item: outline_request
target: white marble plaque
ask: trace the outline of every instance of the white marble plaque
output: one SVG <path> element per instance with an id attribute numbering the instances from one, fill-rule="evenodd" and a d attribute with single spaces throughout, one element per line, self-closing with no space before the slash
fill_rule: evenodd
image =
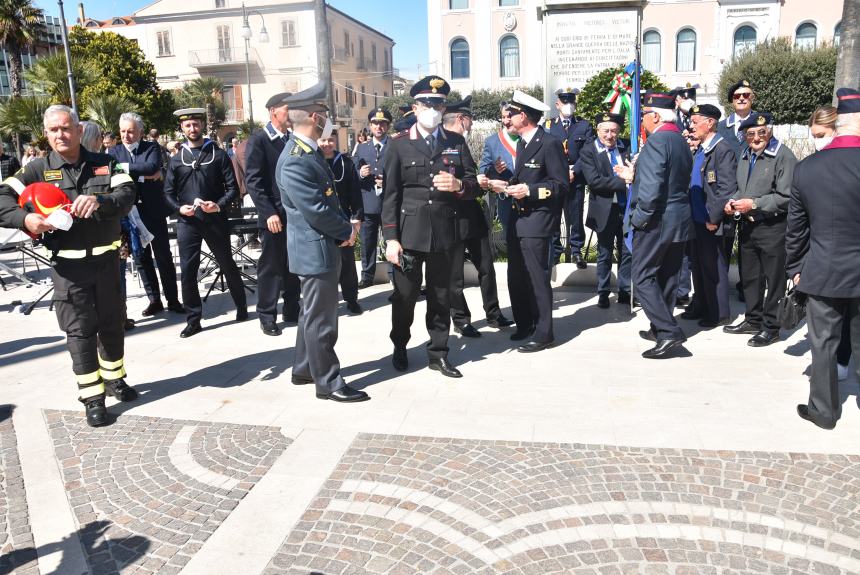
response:
<path id="1" fill-rule="evenodd" d="M 548 102 L 554 102 L 554 93 L 559 88 L 565 87 L 582 88 L 591 77 L 606 68 L 629 64 L 632 58 L 637 31 L 638 12 L 634 10 L 607 9 L 603 10 L 579 10 L 551 11 L 545 15 L 547 75 L 545 95 Z"/>

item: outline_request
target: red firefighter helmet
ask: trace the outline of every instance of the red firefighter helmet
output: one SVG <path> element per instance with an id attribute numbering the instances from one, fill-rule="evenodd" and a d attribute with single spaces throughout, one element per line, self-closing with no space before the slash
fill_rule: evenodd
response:
<path id="1" fill-rule="evenodd" d="M 19 196 L 18 205 L 30 213 L 36 213 L 46 217 L 54 211 L 62 207 L 71 203 L 70 199 L 61 189 L 56 186 L 46 182 L 37 182 L 26 186 Z M 38 235 L 31 234 L 27 232 L 31 237 L 38 238 Z"/>

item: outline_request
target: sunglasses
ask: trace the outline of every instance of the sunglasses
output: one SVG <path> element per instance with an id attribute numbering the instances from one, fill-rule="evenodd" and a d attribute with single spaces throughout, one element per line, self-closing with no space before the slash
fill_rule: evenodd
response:
<path id="1" fill-rule="evenodd" d="M 764 139 L 767 135 L 767 128 L 762 128 L 756 130 L 748 129 L 745 134 L 745 138 L 748 140 L 752 140 L 756 138 Z"/>
<path id="2" fill-rule="evenodd" d="M 732 97 L 733 100 L 738 100 L 742 98 L 746 99 L 747 100 L 751 99 L 752 95 L 752 92 L 744 92 L 742 93 L 734 93 Z"/>

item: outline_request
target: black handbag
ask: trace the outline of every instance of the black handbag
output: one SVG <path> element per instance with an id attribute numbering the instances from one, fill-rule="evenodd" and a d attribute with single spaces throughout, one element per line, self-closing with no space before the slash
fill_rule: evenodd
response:
<path id="1" fill-rule="evenodd" d="M 779 303 L 778 319 L 781 329 L 788 330 L 794 330 L 806 316 L 806 305 L 807 297 L 804 293 L 797 291 L 793 281 L 789 280 L 788 287 L 785 295 Z"/>

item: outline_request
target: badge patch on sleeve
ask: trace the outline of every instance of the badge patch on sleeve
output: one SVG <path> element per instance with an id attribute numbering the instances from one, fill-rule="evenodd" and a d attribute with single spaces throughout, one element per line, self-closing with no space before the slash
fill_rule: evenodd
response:
<path id="1" fill-rule="evenodd" d="M 538 191 L 538 197 L 541 201 L 550 197 L 552 193 L 550 189 L 544 188 L 539 188 Z"/>
<path id="2" fill-rule="evenodd" d="M 710 183 L 716 183 L 717 180 L 715 171 L 712 170 L 707 172 L 707 182 Z"/>
<path id="3" fill-rule="evenodd" d="M 93 173 L 95 176 L 99 176 L 110 175 L 110 166 L 100 166 L 98 167 L 94 167 Z"/>
<path id="4" fill-rule="evenodd" d="M 330 188 L 329 188 L 325 190 L 325 196 L 330 196 L 334 193 L 332 189 Z"/>
<path id="5" fill-rule="evenodd" d="M 63 180 L 63 173 L 59 170 L 45 170 L 43 173 L 44 182 L 48 182 L 58 180 Z"/>

